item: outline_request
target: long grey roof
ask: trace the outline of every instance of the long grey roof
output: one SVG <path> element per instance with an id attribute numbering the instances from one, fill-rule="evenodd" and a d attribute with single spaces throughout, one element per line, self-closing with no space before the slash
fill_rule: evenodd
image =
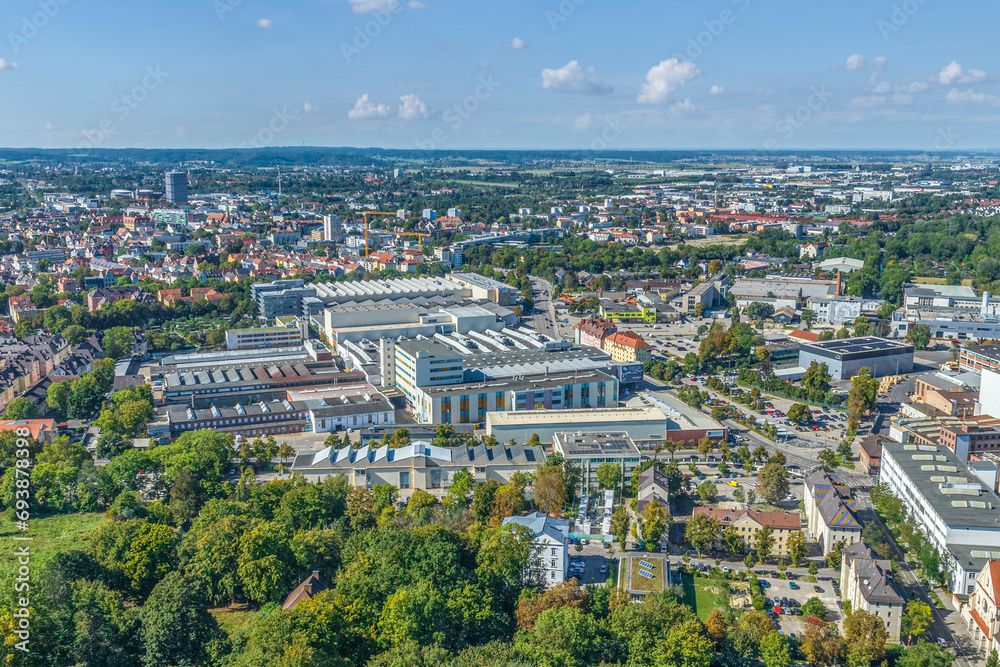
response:
<path id="1" fill-rule="evenodd" d="M 293 469 L 314 473 L 329 470 L 336 472 L 352 469 L 362 469 L 370 465 L 403 465 L 409 467 L 415 464 L 430 467 L 446 465 L 461 466 L 482 466 L 494 462 L 498 463 L 531 466 L 544 462 L 545 456 L 541 447 L 519 445 L 513 446 L 499 445 L 490 447 L 483 445 L 472 447 L 437 447 L 426 441 L 419 441 L 399 448 L 384 446 L 373 447 L 366 444 L 358 448 L 346 447 L 339 448 L 327 447 L 321 450 L 299 452 L 293 464 Z"/>

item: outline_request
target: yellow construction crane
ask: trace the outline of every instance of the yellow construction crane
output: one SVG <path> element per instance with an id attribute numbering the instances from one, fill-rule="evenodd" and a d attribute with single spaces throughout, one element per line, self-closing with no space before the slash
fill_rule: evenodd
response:
<path id="1" fill-rule="evenodd" d="M 368 240 L 369 226 L 368 215 L 397 216 L 396 212 L 363 211 L 363 215 L 365 227 L 364 231 L 365 247 L 365 257 L 368 258 L 369 254 L 369 247 Z M 418 236 L 418 243 L 422 243 L 424 237 L 430 238 L 431 234 L 406 231 L 386 231 L 385 233 L 397 236 Z"/>
<path id="2" fill-rule="evenodd" d="M 395 212 L 363 211 L 364 229 L 365 251 L 365 257 L 368 258 L 369 254 L 369 249 L 368 238 L 369 228 L 368 215 L 390 215 L 394 216 L 398 214 Z"/>

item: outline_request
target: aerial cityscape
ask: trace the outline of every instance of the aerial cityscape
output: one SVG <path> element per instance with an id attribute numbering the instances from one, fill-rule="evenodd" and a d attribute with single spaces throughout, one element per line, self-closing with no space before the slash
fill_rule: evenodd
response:
<path id="1" fill-rule="evenodd" d="M 740 0 L 700 3 L 353 0 L 284 5 L 266 0 L 78 5 L 67 0 L 13 0 L 2 12 L 8 35 L 0 46 L 0 422 L 0 660 L 24 667 L 496 667 L 1000 667 L 1000 67 L 992 47 L 995 8 L 981 3 L 851 2 L 819 7 Z"/>

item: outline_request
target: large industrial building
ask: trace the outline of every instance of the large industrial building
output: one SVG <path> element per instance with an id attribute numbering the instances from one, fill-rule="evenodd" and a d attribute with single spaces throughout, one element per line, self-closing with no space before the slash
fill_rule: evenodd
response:
<path id="1" fill-rule="evenodd" d="M 996 519 L 1000 506 L 1000 497 L 978 479 L 955 454 L 943 446 L 902 443 L 886 440 L 882 446 L 880 481 L 886 484 L 893 495 L 902 501 L 907 511 L 923 529 L 931 543 L 942 553 L 951 573 L 950 589 L 954 595 L 967 596 L 973 591 L 976 577 L 989 559 L 989 553 L 1000 550 L 1000 523 Z"/>
<path id="2" fill-rule="evenodd" d="M 541 410 L 529 410 L 521 412 L 486 412 L 486 432 L 502 442 L 513 440 L 517 442 L 527 442 L 533 435 L 537 435 L 543 444 L 552 443 L 556 433 L 570 431 L 581 433 L 605 433 L 624 430 L 637 444 L 650 445 L 662 442 L 667 429 L 666 418 L 662 411 L 649 407 L 627 407 L 618 409 L 610 408 L 597 410 L 577 409 L 557 411 Z"/>
<path id="3" fill-rule="evenodd" d="M 349 384 L 298 387 L 284 391 L 272 392 L 273 399 L 251 402 L 235 402 L 230 406 L 214 404 L 207 408 L 198 409 L 182 404 L 171 404 L 164 408 L 171 438 L 188 431 L 205 428 L 247 437 L 263 435 L 305 432 L 323 433 L 394 424 L 394 406 L 374 387 L 362 381 Z"/>
<path id="4" fill-rule="evenodd" d="M 408 408 L 420 423 L 483 423 L 486 413 L 540 409 L 557 410 L 586 407 L 595 408 L 617 406 L 621 377 L 630 378 L 629 364 L 614 362 L 606 352 L 588 347 L 575 347 L 566 341 L 555 341 L 535 332 L 504 329 L 482 333 L 470 332 L 467 337 L 457 333 L 395 342 L 385 339 L 381 340 L 382 377 L 384 386 L 396 386 L 404 396 Z"/>
<path id="5" fill-rule="evenodd" d="M 472 292 L 472 298 L 489 300 L 503 306 L 512 305 L 516 300 L 517 288 L 495 280 L 473 273 L 451 273 L 446 277 L 452 281 L 469 288 Z"/>
<path id="6" fill-rule="evenodd" d="M 826 364 L 830 375 L 836 380 L 850 379 L 859 372 L 862 367 L 868 367 L 873 377 L 908 373 L 913 370 L 914 345 L 873 337 L 860 337 L 801 344 L 798 365 L 803 368 L 808 368 L 812 362 Z"/>
<path id="7" fill-rule="evenodd" d="M 650 447 L 669 439 L 680 447 L 694 449 L 702 438 L 706 437 L 714 441 L 726 441 L 729 430 L 709 416 L 664 393 L 633 398 L 624 408 L 590 410 L 578 409 L 558 411 L 544 410 L 529 410 L 522 412 L 486 412 L 486 431 L 502 442 L 512 438 L 518 442 L 526 442 L 533 434 L 538 435 L 543 443 L 551 443 L 558 432 L 590 433 L 624 432 L 640 447 Z"/>
<path id="8" fill-rule="evenodd" d="M 154 397 L 165 403 L 182 403 L 193 408 L 232 407 L 236 405 L 283 399 L 288 389 L 345 385 L 364 380 L 363 374 L 350 371 L 341 371 L 329 351 L 318 341 L 308 341 L 302 346 L 256 350 L 193 353 L 163 357 L 158 365 L 145 369 L 152 384 Z"/>
<path id="9" fill-rule="evenodd" d="M 323 310 L 323 329 L 328 340 L 336 347 L 346 341 L 354 342 L 367 341 L 375 343 L 383 338 L 414 338 L 418 336 L 432 337 L 438 334 L 446 335 L 454 333 L 478 335 L 515 326 L 519 320 L 514 311 L 489 301 L 471 301 L 463 297 L 436 297 L 426 298 L 403 299 L 399 301 L 362 304 L 336 304 Z"/>

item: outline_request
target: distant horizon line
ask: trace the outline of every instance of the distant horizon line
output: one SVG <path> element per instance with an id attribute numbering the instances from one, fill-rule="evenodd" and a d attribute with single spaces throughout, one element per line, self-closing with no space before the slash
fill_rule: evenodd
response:
<path id="1" fill-rule="evenodd" d="M 722 148 L 705 147 L 697 148 L 622 148 L 595 150 L 588 148 L 515 148 L 493 147 L 434 149 L 344 145 L 332 146 L 319 145 L 287 146 L 234 147 L 95 147 L 85 148 L 69 146 L 61 147 L 42 147 L 32 146 L 24 147 L 0 146 L 0 151 L 26 151 L 53 152 L 75 151 L 83 154 L 95 152 L 138 151 L 175 151 L 245 152 L 249 153 L 289 151 L 332 151 L 343 150 L 359 152 L 374 151 L 418 153 L 423 154 L 442 154 L 472 152 L 573 153 L 585 153 L 597 156 L 627 153 L 685 153 L 694 152 L 747 153 L 780 155 L 806 152 L 821 153 L 866 153 L 923 155 L 1000 154 L 1000 147 L 994 148 L 965 149 L 885 148 Z"/>

